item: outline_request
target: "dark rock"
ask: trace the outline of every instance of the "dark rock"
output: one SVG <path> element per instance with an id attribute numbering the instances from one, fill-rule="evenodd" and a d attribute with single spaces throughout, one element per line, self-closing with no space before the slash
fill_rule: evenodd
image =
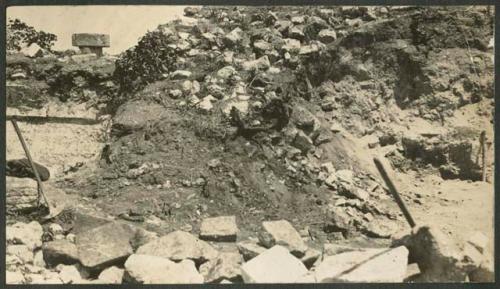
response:
<path id="1" fill-rule="evenodd" d="M 47 242 L 43 244 L 42 248 L 44 261 L 50 266 L 55 266 L 61 264 L 70 265 L 75 264 L 79 262 L 78 251 L 76 245 L 72 243 L 67 240 L 54 240 L 56 241 Z"/>

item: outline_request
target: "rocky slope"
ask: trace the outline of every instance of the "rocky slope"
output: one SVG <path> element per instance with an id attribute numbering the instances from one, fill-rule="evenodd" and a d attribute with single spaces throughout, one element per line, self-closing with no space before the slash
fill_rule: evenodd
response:
<path id="1" fill-rule="evenodd" d="M 296 240 L 303 248 L 293 257 L 273 248 L 270 252 L 294 264 L 293 258 L 306 258 L 308 248 L 325 252 L 324 247 L 331 243 L 362 247 L 381 247 L 390 245 L 390 237 L 409 228 L 373 165 L 373 157 L 380 157 L 401 190 L 404 199 L 419 218 L 419 224 L 435 222 L 460 244 L 470 237 L 447 216 L 446 223 L 438 222 L 442 214 L 469 219 L 460 212 L 469 207 L 458 199 L 450 208 L 438 202 L 455 202 L 451 188 L 467 188 L 466 194 L 474 194 L 474 205 L 480 203 L 490 212 L 493 187 L 482 180 L 479 136 L 484 129 L 486 138 L 486 181 L 493 177 L 493 51 L 491 45 L 493 16 L 483 7 L 372 7 L 292 7 L 271 9 L 240 7 L 205 7 L 185 10 L 187 17 L 160 26 L 117 60 L 115 74 L 97 67 L 95 61 L 48 71 L 40 83 L 48 85 L 47 94 L 63 101 L 82 101 L 104 113 L 111 112 L 113 116 L 107 143 L 96 162 L 88 162 L 58 181 L 58 186 L 80 198 L 81 205 L 112 218 L 119 218 L 160 234 L 160 240 L 192 240 L 192 235 L 172 231 L 181 231 L 203 236 L 203 223 L 208 217 L 233 216 L 239 230 L 237 240 L 245 242 L 260 234 L 260 244 L 267 248 Z M 216 262 L 209 258 L 172 257 L 167 249 L 158 261 L 171 271 L 192 272 L 181 279 L 187 282 L 261 281 L 250 264 L 240 272 L 241 257 L 226 255 Z M 140 266 L 152 261 L 141 256 L 145 249 L 135 248 L 117 253 L 118 259 L 110 263 L 126 270 L 125 281 L 151 283 L 169 281 L 153 274 L 144 276 Z M 294 267 L 298 279 L 284 281 L 317 282 L 339 280 L 319 273 L 330 265 L 325 259 L 313 267 L 313 280 L 307 270 L 321 254 L 311 253 L 316 257 L 302 261 L 308 268 Z M 266 221 L 283 220 L 291 227 L 283 242 L 266 242 Z M 66 235 L 75 229 L 69 221 L 75 213 L 68 212 L 54 221 L 61 224 Z M 80 261 L 93 278 L 104 268 Z M 143 63 L 140 75 L 125 69 L 134 64 Z M 393 250 L 406 269 L 407 253 Z M 473 227 L 491 238 L 492 227 Z M 105 246 L 117 233 L 93 246 Z M 355 273 L 348 281 L 378 281 L 361 279 Z M 387 281 L 404 280 L 404 272 Z M 7 99 L 14 108 L 18 96 Z M 115 224 L 117 232 L 130 230 Z M 145 47 L 149 49 L 147 54 L 137 54 Z M 170 263 L 190 259 L 192 263 Z M 98 97 L 85 98 L 90 91 Z M 203 255 L 212 250 L 204 246 Z M 77 241 L 77 247 L 88 246 Z M 146 43 L 156 43 L 151 49 Z"/>

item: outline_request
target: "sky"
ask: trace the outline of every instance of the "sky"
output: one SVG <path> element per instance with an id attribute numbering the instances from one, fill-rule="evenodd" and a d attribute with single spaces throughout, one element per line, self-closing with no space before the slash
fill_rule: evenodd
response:
<path id="1" fill-rule="evenodd" d="M 37 30 L 41 30 L 52 33 L 57 35 L 58 39 L 53 48 L 57 50 L 73 49 L 71 42 L 71 35 L 74 33 L 101 33 L 110 35 L 111 43 L 111 47 L 104 49 L 104 52 L 111 54 L 117 54 L 135 45 L 141 36 L 142 36 L 148 31 L 154 30 L 159 24 L 163 24 L 171 20 L 183 17 L 183 11 L 186 6 L 152 5 L 121 5 L 113 6 L 109 5 L 93 6 L 79 6 L 26 6 L 8 7 L 7 12 L 7 19 L 13 19 L 18 18 Z"/>

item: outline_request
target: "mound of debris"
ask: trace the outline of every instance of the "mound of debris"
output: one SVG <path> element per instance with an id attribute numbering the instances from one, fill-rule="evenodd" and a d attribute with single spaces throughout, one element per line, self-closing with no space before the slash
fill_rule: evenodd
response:
<path id="1" fill-rule="evenodd" d="M 306 239 L 287 220 L 263 221 L 259 238 L 252 237 L 241 239 L 235 216 L 228 216 L 204 219 L 199 237 L 184 231 L 175 231 L 162 236 L 126 223 L 92 217 L 77 212 L 73 229 L 77 234 L 69 233 L 56 223 L 47 224 L 44 229 L 38 222 L 24 223 L 19 222 L 7 227 L 7 284 L 110 284 L 133 283 L 138 284 L 219 283 L 300 283 L 350 282 L 463 281 L 468 277 L 472 281 L 492 281 L 492 263 L 482 255 L 487 241 L 481 233 L 472 236 L 461 255 L 447 243 L 446 237 L 428 227 L 422 227 L 411 234 L 395 241 L 392 247 L 376 248 L 349 246 L 327 243 L 321 248 L 311 247 Z M 94 227 L 84 226 L 84 218 L 90 219 Z"/>
<path id="2" fill-rule="evenodd" d="M 75 171 L 59 183 L 117 220 L 54 237 L 41 248 L 48 269 L 39 269 L 43 276 L 26 276 L 26 262 L 8 264 L 8 278 L 17 282 L 110 283 L 274 283 L 442 281 L 488 281 L 492 270 L 481 240 L 458 250 L 440 247 L 447 242 L 425 226 L 391 245 L 391 238 L 404 231 L 405 221 L 373 165 L 373 156 L 381 157 L 399 172 L 475 181 L 491 179 L 493 120 L 493 49 L 487 45 L 492 35 L 493 16 L 484 8 L 396 7 L 207 7 L 185 9 L 185 17 L 160 26 L 117 59 L 115 72 L 89 73 L 81 66 L 54 66 L 49 78 L 56 95 L 77 99 L 88 90 L 104 96 L 94 103 L 112 113 L 109 139 L 102 151 L 97 169 Z M 459 269 L 440 279 L 439 275 L 446 266 Z M 422 252 L 433 252 L 430 261 Z M 57 219 L 63 226 L 68 220 Z"/>

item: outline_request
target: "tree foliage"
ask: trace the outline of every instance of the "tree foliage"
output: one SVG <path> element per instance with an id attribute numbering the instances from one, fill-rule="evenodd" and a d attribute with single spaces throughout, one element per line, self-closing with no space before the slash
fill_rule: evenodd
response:
<path id="1" fill-rule="evenodd" d="M 28 46 L 35 43 L 41 47 L 50 51 L 54 43 L 57 39 L 57 36 L 54 34 L 42 31 L 38 31 L 33 27 L 28 25 L 24 22 L 17 18 L 13 20 L 9 19 L 7 26 L 7 37 L 6 46 L 7 50 L 20 50 L 24 46 Z"/>
<path id="2" fill-rule="evenodd" d="M 142 37 L 136 46 L 124 52 L 120 58 L 116 62 L 116 68 L 114 74 L 115 81 L 119 84 L 122 91 L 127 91 L 131 92 L 143 88 L 146 84 L 151 83 L 161 78 L 163 74 L 167 73 L 173 70 L 175 65 L 177 53 L 174 46 L 168 46 L 174 41 L 159 30 L 149 32 Z"/>

